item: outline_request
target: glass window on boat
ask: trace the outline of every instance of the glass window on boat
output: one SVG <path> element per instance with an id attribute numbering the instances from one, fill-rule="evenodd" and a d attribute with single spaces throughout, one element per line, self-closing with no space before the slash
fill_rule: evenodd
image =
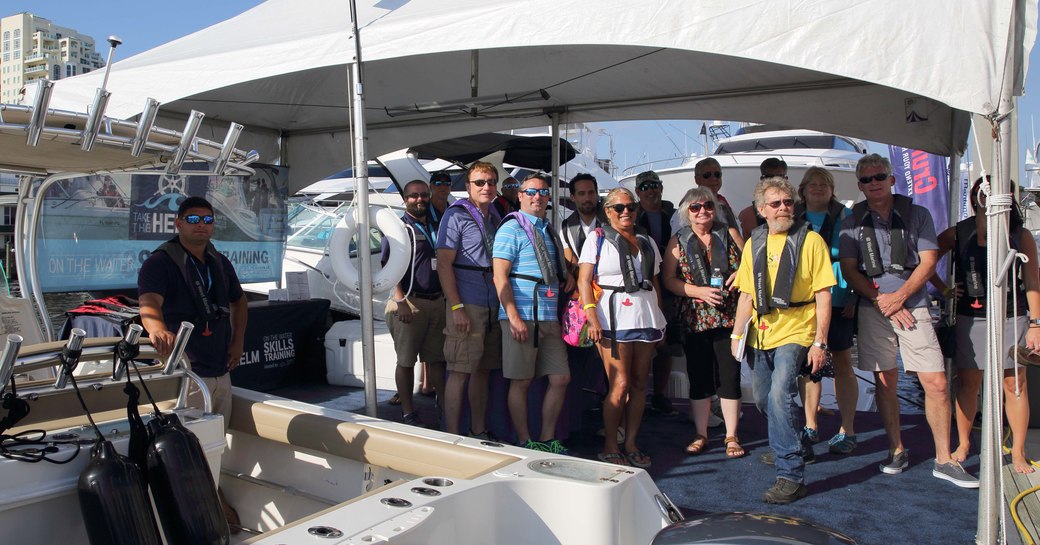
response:
<path id="1" fill-rule="evenodd" d="M 318 250 L 325 249 L 340 218 L 339 214 L 342 208 L 333 211 L 305 203 L 290 203 L 288 214 L 289 236 L 286 244 L 290 247 Z M 376 229 L 371 229 L 369 239 L 370 253 L 377 254 L 381 251 L 382 233 Z M 357 255 L 356 241 L 352 240 L 348 251 L 353 258 Z"/>

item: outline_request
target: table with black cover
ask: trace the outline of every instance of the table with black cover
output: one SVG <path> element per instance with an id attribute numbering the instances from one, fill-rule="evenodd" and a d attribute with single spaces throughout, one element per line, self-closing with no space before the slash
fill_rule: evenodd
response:
<path id="1" fill-rule="evenodd" d="M 325 381 L 325 366 L 324 337 L 327 328 L 327 319 L 330 302 L 325 299 L 312 299 L 303 301 L 288 301 L 282 302 L 260 301 L 250 302 L 243 357 L 238 367 L 231 372 L 232 385 L 264 392 L 280 387 L 303 382 Z"/>

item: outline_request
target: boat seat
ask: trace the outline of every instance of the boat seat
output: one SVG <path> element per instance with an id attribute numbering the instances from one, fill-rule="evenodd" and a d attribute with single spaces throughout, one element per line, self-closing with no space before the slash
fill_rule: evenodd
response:
<path id="1" fill-rule="evenodd" d="M 516 461 L 516 457 L 474 448 L 465 448 L 452 443 L 345 421 L 331 416 L 310 413 L 245 397 L 236 393 L 234 397 L 230 429 L 262 438 L 362 462 L 416 476 L 433 475 L 463 479 L 471 479 Z"/>

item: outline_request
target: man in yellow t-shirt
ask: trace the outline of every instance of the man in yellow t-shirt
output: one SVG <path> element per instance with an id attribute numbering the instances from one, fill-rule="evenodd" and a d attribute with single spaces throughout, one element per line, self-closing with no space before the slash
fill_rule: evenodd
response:
<path id="1" fill-rule="evenodd" d="M 732 344 L 735 357 L 745 334 L 749 351 L 749 362 L 753 369 L 753 387 L 756 404 L 767 416 L 769 442 L 773 452 L 763 457 L 764 461 L 775 460 L 777 478 L 774 485 L 763 494 L 766 503 L 786 504 L 805 496 L 804 469 L 806 461 L 814 460 L 811 447 L 804 445 L 797 424 L 799 416 L 794 401 L 798 394 L 797 378 L 806 360 L 814 373 L 821 370 L 826 360 L 828 330 L 831 310 L 830 287 L 836 283 L 830 260 L 830 251 L 826 242 L 802 221 L 795 222 L 794 209 L 796 193 L 792 185 L 781 176 L 761 180 L 754 191 L 755 207 L 767 223 L 753 230 L 744 248 L 734 285 L 741 293 L 736 313 Z"/>

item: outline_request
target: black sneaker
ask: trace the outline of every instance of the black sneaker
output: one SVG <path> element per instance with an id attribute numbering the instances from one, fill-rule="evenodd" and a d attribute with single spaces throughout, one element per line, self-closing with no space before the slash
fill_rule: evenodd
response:
<path id="1" fill-rule="evenodd" d="M 795 482 L 784 478 L 778 478 L 773 486 L 764 493 L 762 498 L 766 503 L 775 504 L 788 504 L 806 496 L 808 491 L 804 484 Z"/>
<path id="2" fill-rule="evenodd" d="M 802 451 L 803 462 L 807 465 L 815 463 L 816 459 L 814 451 L 809 448 L 807 448 Z M 775 465 L 775 452 L 771 450 L 759 456 L 760 461 L 767 465 Z"/>
<path id="3" fill-rule="evenodd" d="M 889 454 L 885 462 L 879 464 L 879 470 L 883 473 L 893 475 L 899 474 L 908 467 L 908 449 L 906 449 L 897 454 Z"/>
<path id="4" fill-rule="evenodd" d="M 664 415 L 671 415 L 676 413 L 672 403 L 668 397 L 662 394 L 652 394 L 651 407 L 656 411 Z"/>
<path id="5" fill-rule="evenodd" d="M 496 442 L 500 442 L 498 438 L 488 430 L 485 431 L 478 434 L 470 430 L 469 437 L 478 439 L 484 441 Z"/>
<path id="6" fill-rule="evenodd" d="M 403 415 L 403 423 L 414 426 L 423 427 L 424 425 L 420 417 L 418 412 L 411 412 Z"/>

